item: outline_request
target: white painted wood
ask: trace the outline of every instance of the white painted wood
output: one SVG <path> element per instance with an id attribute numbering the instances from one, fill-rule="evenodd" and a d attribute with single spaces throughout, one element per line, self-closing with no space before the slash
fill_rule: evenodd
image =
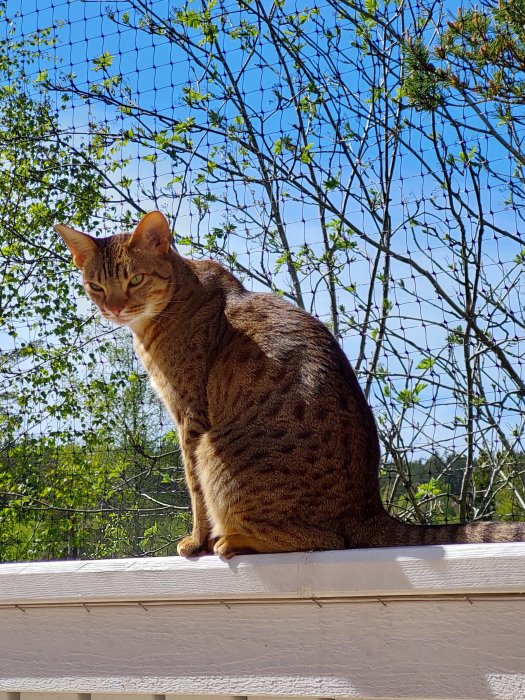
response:
<path id="1" fill-rule="evenodd" d="M 105 602 L 155 602 L 164 601 L 183 602 L 285 599 L 289 600 L 370 597 L 512 593 L 525 593 L 525 543 L 454 545 L 247 556 L 236 557 L 227 562 L 210 556 L 187 561 L 178 557 L 123 560 L 32 563 L 0 565 L 0 605 L 17 605 L 64 603 L 75 604 Z"/>
<path id="2" fill-rule="evenodd" d="M 88 697 L 92 700 L 164 700 L 164 695 L 146 694 L 142 693 L 134 694 L 130 697 L 130 694 L 114 693 L 93 693 Z M 46 698 L 42 698 L 41 700 L 46 700 Z M 20 700 L 26 700 L 24 698 Z"/>
<path id="3" fill-rule="evenodd" d="M 130 696 L 130 694 L 114 693 L 93 693 L 88 697 L 92 700 L 164 700 L 165 695 L 137 693 Z"/>
<path id="4" fill-rule="evenodd" d="M 91 696 L 89 694 L 67 693 L 62 693 L 58 694 L 54 693 L 32 692 L 22 692 L 17 700 L 91 700 Z"/>
<path id="5" fill-rule="evenodd" d="M 227 563 L 212 556 L 189 562 L 178 558 L 0 565 L 0 700 L 123 700 L 130 693 L 129 700 L 197 700 L 194 696 L 207 696 L 208 700 L 265 700 L 271 698 L 358 698 L 362 700 L 525 700 L 525 594 L 525 543 L 497 545 L 454 545 L 433 547 L 237 557 Z"/>
<path id="6" fill-rule="evenodd" d="M 474 601 L 452 599 L 402 602 L 330 603 L 320 607 L 313 602 L 298 604 L 238 604 L 230 606 L 155 606 L 147 612 L 137 606 L 95 607 L 89 612 L 79 607 L 33 608 L 24 613 L 14 608 L 1 610 L 2 639 L 9 639 L 0 656 L 0 689 L 7 690 L 65 692 L 244 695 L 375 698 L 448 698 L 476 700 L 523 700 L 525 696 L 525 607 L 523 599 Z"/>

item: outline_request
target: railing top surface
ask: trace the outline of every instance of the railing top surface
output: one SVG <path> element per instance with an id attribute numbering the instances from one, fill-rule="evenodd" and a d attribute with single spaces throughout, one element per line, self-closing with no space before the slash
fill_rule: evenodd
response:
<path id="1" fill-rule="evenodd" d="M 424 596 L 519 595 L 525 593 L 525 543 L 451 545 L 263 555 L 239 556 L 227 561 L 211 555 L 189 560 L 174 557 L 2 564 L 0 568 L 0 606 L 150 602 L 194 603 L 216 601 L 260 602 L 266 600 L 298 601 L 312 599 L 410 598 Z"/>

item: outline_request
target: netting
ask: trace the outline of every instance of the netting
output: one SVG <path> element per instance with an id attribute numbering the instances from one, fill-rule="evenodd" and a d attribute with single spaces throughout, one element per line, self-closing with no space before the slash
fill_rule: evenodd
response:
<path id="1" fill-rule="evenodd" d="M 176 434 L 133 354 L 128 331 L 107 327 L 88 304 L 68 255 L 51 226 L 65 222 L 99 236 L 130 229 L 145 211 L 161 208 L 174 226 L 176 245 L 182 254 L 219 260 L 237 274 L 248 288 L 279 294 L 321 318 L 340 341 L 358 375 L 378 421 L 383 453 L 381 480 L 384 503 L 391 513 L 414 522 L 457 522 L 478 518 L 525 519 L 523 442 L 524 330 L 522 269 L 524 264 L 523 31 L 521 0 L 458 9 L 450 3 L 248 0 L 172 3 L 162 0 L 113 2 L 41 0 L 31 4 L 9 0 L 0 4 L 0 265 L 3 273 L 0 294 L 0 559 L 171 554 L 191 521 Z"/>

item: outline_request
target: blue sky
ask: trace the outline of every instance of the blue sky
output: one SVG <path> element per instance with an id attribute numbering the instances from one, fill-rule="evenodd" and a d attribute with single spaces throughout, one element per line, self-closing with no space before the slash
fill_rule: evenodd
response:
<path id="1" fill-rule="evenodd" d="M 93 61 L 106 51 L 115 57 L 109 73 L 123 73 L 140 105 L 180 120 L 192 113 L 180 98 L 181 87 L 199 76 L 179 46 L 132 29 L 118 29 L 106 16 L 106 2 L 59 0 L 38 0 L 29 10 L 26 2 L 8 0 L 7 16 L 22 15 L 15 23 L 21 37 L 48 26 L 56 26 L 59 45 L 47 55 L 57 61 L 58 72 L 74 72 L 80 88 L 102 75 L 93 71 Z M 414 133 L 412 146 L 423 155 L 423 166 L 406 149 L 401 153 L 391 194 L 393 226 L 401 226 L 394 239 L 398 250 L 431 269 L 449 292 L 456 294 L 449 266 L 455 262 L 447 243 L 428 236 L 423 227 L 406 227 L 406 218 L 416 210 L 415 202 L 422 201 L 417 218 L 436 225 L 441 234 L 455 226 L 441 190 L 432 177 L 432 169 L 425 166 L 435 158 L 430 140 Z M 389 321 L 392 341 L 406 361 L 405 369 L 386 346 L 380 358 L 395 388 L 402 389 L 405 382 L 398 374 L 410 370 L 415 382 L 425 373 L 414 369 L 423 357 L 435 354 L 445 356 L 458 350 L 447 346 L 448 328 L 459 324 L 427 281 L 401 263 L 392 263 L 392 275 L 396 281 Z M 143 207 L 162 206 L 169 213 L 179 212 L 175 230 L 180 234 L 204 235 L 209 228 L 220 225 L 232 215 L 224 205 L 213 204 L 209 214 L 201 218 L 188 197 L 180 206 L 175 185 L 172 197 L 162 196 L 157 202 L 142 192 L 140 186 L 149 186 L 154 180 L 160 192 L 177 172 L 168 159 L 161 159 L 154 165 L 143 157 L 149 154 L 145 149 L 132 144 L 121 153 L 131 161 L 122 167 L 122 174 L 132 179 L 131 191 Z M 449 445 L 463 446 L 462 428 L 453 428 L 456 405 L 447 377 L 442 377 L 442 385 L 437 392 L 431 384 L 422 392 L 420 403 L 410 410 L 422 424 L 430 414 L 429 435 L 413 438 L 429 445 L 448 440 Z M 501 294 L 520 273 L 513 261 L 522 244 L 488 233 L 483 253 L 488 277 L 493 279 Z M 322 239 L 316 206 L 305 200 L 283 202 L 282 209 L 293 250 L 306 243 L 318 250 Z M 517 209 L 505 205 L 507 193 L 503 184 L 486 178 L 483 184 L 483 203 L 486 215 L 498 226 L 522 237 L 524 226 Z M 123 118 L 94 100 L 87 104 L 73 101 L 61 115 L 62 128 L 83 133 L 90 119 L 123 124 Z M 274 108 L 272 86 L 279 77 L 266 71 L 258 73 L 254 66 L 242 82 L 253 108 L 270 114 Z M 341 274 L 344 286 L 356 285 L 363 299 L 369 290 L 374 249 L 365 245 Z M 475 143 L 479 153 L 497 165 L 503 177 L 511 178 L 513 165 L 497 142 L 468 135 L 468 148 Z M 228 246 L 248 268 L 260 264 L 260 239 L 248 232 L 248 236 L 231 236 Z M 240 194 L 261 229 L 269 222 L 268 211 L 257 203 L 257 193 L 248 189 Z M 348 210 L 356 224 L 376 237 L 373 222 L 358 201 L 353 201 Z M 280 121 L 276 115 L 267 118 L 269 137 L 274 139 L 292 128 L 285 110 Z M 359 323 L 363 316 L 358 298 L 342 290 L 340 300 Z M 351 360 L 356 359 L 361 339 L 355 330 L 344 337 L 344 347 Z M 372 144 L 363 176 L 368 184 L 373 185 L 376 150 Z M 328 297 L 322 293 L 311 310 L 324 319 L 328 314 Z M 518 281 L 510 292 L 510 306 L 522 309 L 522 285 Z M 456 182 L 469 204 L 476 205 L 467 177 Z M 445 139 L 456 156 L 461 149 L 450 129 L 441 125 Z M 517 357 L 524 346 L 520 329 L 498 328 L 495 324 L 494 332 L 518 334 Z M 412 118 L 423 126 L 423 134 L 431 131 L 427 116 L 413 113 Z M 305 281 L 307 302 L 318 278 L 314 272 Z M 381 303 L 381 284 L 374 284 L 373 294 L 376 313 Z M 47 57 L 37 61 L 32 68 L 36 71 L 53 68 Z M 500 416 L 508 429 L 517 421 L 514 412 Z M 353 90 L 364 90 L 359 76 L 349 72 Z M 152 6 L 162 15 L 174 3 L 152 2 Z M 465 222 L 470 235 L 477 222 L 465 214 Z M 341 166 L 341 180 L 348 176 L 348 165 L 335 163 L 334 170 Z M 374 402 L 381 407 L 380 384 L 376 384 Z M 486 366 L 498 375 L 497 365 L 490 359 Z M 200 151 L 212 150 L 214 142 L 204 143 Z M 128 2 L 112 3 L 124 12 Z M 225 43 L 226 49 L 233 52 L 233 45 Z M 233 64 L 238 66 L 239 58 L 234 55 Z M 255 232 L 257 224 L 252 221 L 250 225 Z M 356 196 L 363 195 L 356 186 Z"/>

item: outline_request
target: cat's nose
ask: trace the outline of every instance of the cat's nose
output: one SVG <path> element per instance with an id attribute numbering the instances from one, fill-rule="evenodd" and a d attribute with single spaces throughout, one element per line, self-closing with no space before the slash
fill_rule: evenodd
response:
<path id="1" fill-rule="evenodd" d="M 108 305 L 109 310 L 116 316 L 119 316 L 123 308 L 123 306 L 112 305 Z"/>

